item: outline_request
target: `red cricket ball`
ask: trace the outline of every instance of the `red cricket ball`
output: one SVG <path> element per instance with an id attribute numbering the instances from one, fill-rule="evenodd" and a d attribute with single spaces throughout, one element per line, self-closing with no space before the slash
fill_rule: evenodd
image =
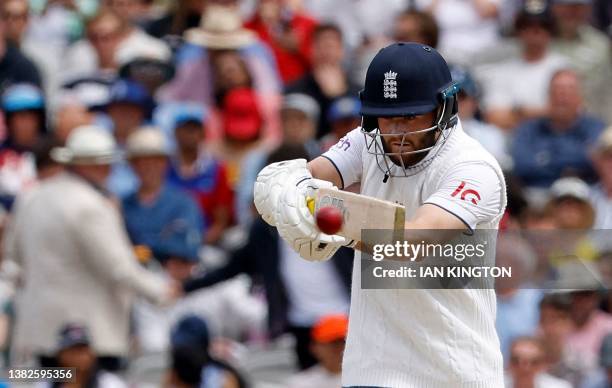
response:
<path id="1" fill-rule="evenodd" d="M 319 209 L 316 213 L 316 224 L 320 231 L 326 234 L 332 235 L 337 233 L 341 229 L 343 222 L 343 215 L 341 211 L 337 208 L 332 206 L 327 206 Z"/>

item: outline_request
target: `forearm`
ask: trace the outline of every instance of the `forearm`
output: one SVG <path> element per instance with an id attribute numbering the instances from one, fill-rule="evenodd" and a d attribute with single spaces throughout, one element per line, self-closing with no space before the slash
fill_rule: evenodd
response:
<path id="1" fill-rule="evenodd" d="M 323 180 L 331 182 L 335 187 L 343 188 L 343 184 L 342 179 L 338 171 L 331 161 L 324 157 L 317 157 L 317 158 L 308 163 L 308 168 L 313 176 L 314 178 Z"/>

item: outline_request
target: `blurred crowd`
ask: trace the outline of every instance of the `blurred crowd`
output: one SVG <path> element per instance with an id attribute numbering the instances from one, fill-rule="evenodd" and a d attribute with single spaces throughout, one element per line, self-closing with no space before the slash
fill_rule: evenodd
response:
<path id="1" fill-rule="evenodd" d="M 3 243 L 0 276 L 0 348 L 4 365 L 77 366 L 77 383 L 48 387 L 293 387 L 337 387 L 346 331 L 353 252 L 343 248 L 327 263 L 304 262 L 253 209 L 252 192 L 257 173 L 268 163 L 295 158 L 314 159 L 360 124 L 358 91 L 362 88 L 368 63 L 379 49 L 394 41 L 415 41 L 437 48 L 451 65 L 453 79 L 460 84 L 459 115 L 464 130 L 483 144 L 501 163 L 508 185 L 509 205 L 502 223 L 497 259 L 521 271 L 520 280 L 498 283 L 498 326 L 509 387 L 565 387 L 602 388 L 612 386 L 612 246 L 609 231 L 612 226 L 612 1 L 600 0 L 2 0 L 0 8 L 0 222 Z M 571 250 L 581 259 L 579 267 L 550 262 L 550 242 L 558 231 L 574 231 Z M 576 282 L 569 286 L 542 286 L 552 273 L 558 282 L 568 276 Z M 599 238 L 587 238 L 592 230 L 600 232 Z"/>

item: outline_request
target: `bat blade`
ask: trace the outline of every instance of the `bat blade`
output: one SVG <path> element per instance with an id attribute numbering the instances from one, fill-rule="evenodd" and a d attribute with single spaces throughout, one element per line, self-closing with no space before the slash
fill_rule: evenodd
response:
<path id="1" fill-rule="evenodd" d="M 405 207 L 392 202 L 345 191 L 324 188 L 316 189 L 315 196 L 315 211 L 326 206 L 331 206 L 339 208 L 343 214 L 344 220 L 342 227 L 338 234 L 344 237 L 357 241 L 362 241 L 362 230 L 386 230 L 392 233 L 392 239 L 399 240 L 403 235 L 405 220 Z"/>

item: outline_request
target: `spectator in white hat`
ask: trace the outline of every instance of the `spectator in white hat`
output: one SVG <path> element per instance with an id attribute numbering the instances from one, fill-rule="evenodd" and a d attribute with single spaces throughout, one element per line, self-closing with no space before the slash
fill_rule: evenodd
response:
<path id="1" fill-rule="evenodd" d="M 557 228 L 564 229 L 588 229 L 592 228 L 594 220 L 594 210 L 589 197 L 589 188 L 587 184 L 579 178 L 573 177 L 566 177 L 557 180 L 553 184 L 550 191 L 552 197 L 548 205 L 549 206 Z"/>
<path id="2" fill-rule="evenodd" d="M 147 247 L 143 252 L 150 251 L 155 259 L 162 260 L 166 253 L 163 248 L 169 244 L 185 246 L 189 253 L 184 255 L 197 258 L 197 251 L 202 242 L 203 230 L 203 221 L 200 209 L 193 198 L 183 191 L 167 184 L 166 179 L 168 168 L 168 158 L 170 154 L 165 136 L 161 130 L 155 127 L 141 127 L 129 136 L 126 144 L 127 158 L 139 181 L 138 189 L 123 199 L 122 206 L 127 230 L 133 245 Z"/>
<path id="3" fill-rule="evenodd" d="M 110 171 L 110 164 L 119 157 L 113 137 L 106 130 L 93 126 L 83 126 L 74 130 L 69 137 L 65 147 L 54 148 L 50 154 L 56 161 L 66 165 L 66 171 L 48 179 L 16 202 L 14 215 L 8 228 L 4 243 L 4 260 L 10 260 L 22 268 L 17 298 L 14 340 L 14 360 L 19 366 L 37 356 L 43 366 L 55 352 L 56 334 L 66 323 L 80 321 L 90 329 L 92 346 L 96 353 L 115 364 L 128 355 L 130 311 L 133 297 L 138 294 L 156 303 L 168 302 L 177 294 L 175 284 L 167 283 L 139 266 L 124 228 L 119 211 L 106 195 L 103 186 Z"/>

